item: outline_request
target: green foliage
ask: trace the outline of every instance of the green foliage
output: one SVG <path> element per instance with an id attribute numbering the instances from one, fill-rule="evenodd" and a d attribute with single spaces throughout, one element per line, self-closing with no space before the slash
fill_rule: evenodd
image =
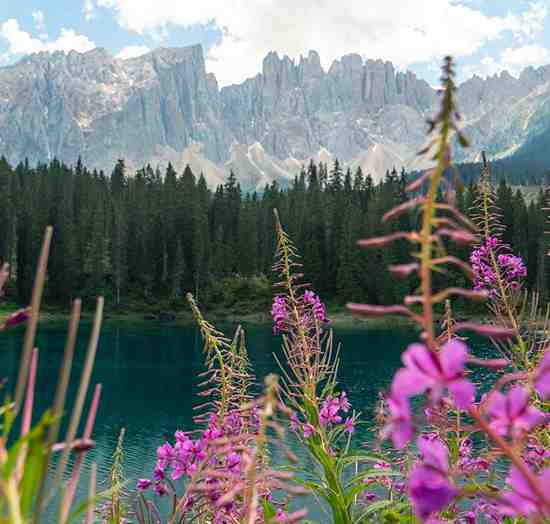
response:
<path id="1" fill-rule="evenodd" d="M 181 175 L 169 164 L 164 174 L 147 165 L 130 177 L 122 160 L 117 163 L 110 177 L 101 172 L 90 171 L 79 162 L 73 169 L 57 161 L 31 168 L 27 163 L 13 169 L 0 158 L 0 213 L 4 226 L 0 234 L 0 262 L 9 261 L 15 283 L 8 288 L 8 297 L 24 303 L 28 301 L 40 234 L 46 224 L 52 223 L 55 229 L 46 294 L 46 303 L 66 305 L 73 296 L 93 297 L 105 292 L 108 304 L 117 311 L 183 309 L 182 297 L 191 290 L 204 307 L 236 307 L 237 314 L 266 309 L 269 301 L 266 280 L 271 278 L 271 262 L 276 242 L 271 210 L 279 208 L 287 230 L 304 258 L 305 278 L 327 301 L 341 303 L 366 297 L 370 303 L 393 303 L 400 295 L 413 293 L 418 284 L 415 279 L 399 280 L 379 268 L 406 261 L 408 245 L 400 243 L 366 252 L 358 247 L 355 240 L 412 228 L 417 217 L 406 213 L 396 221 L 382 223 L 382 214 L 403 202 L 408 175 L 392 170 L 376 185 L 369 173 L 343 171 L 340 165 L 308 164 L 288 189 L 273 183 L 258 194 L 243 195 L 234 172 L 214 191 L 208 190 L 204 176 L 197 177 L 188 166 Z M 502 177 L 494 201 L 503 212 L 504 240 L 528 262 L 528 284 L 548 295 L 550 279 L 544 258 L 547 242 L 543 235 L 545 194 L 535 192 L 532 197 L 507 185 Z M 470 184 L 456 193 L 459 208 L 467 213 L 479 193 L 476 184 Z M 463 285 L 463 275 L 457 271 L 450 274 L 452 285 Z"/>

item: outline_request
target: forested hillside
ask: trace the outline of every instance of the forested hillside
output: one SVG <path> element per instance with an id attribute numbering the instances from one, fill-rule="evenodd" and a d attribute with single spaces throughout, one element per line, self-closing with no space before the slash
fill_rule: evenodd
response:
<path id="1" fill-rule="evenodd" d="M 407 242 L 380 249 L 358 249 L 355 240 L 415 227 L 417 216 L 403 214 L 399 220 L 383 223 L 382 214 L 405 200 L 406 173 L 392 171 L 378 184 L 360 170 L 343 172 L 337 160 L 332 166 L 310 164 L 296 179 L 290 189 L 281 189 L 275 182 L 259 194 L 243 194 L 234 174 L 212 192 L 202 176 L 187 168 L 179 174 L 170 166 L 163 173 L 148 166 L 129 177 L 121 159 L 111 174 L 89 170 L 79 162 L 73 169 L 56 161 L 35 168 L 24 164 L 11 168 L 4 159 L 0 163 L 0 259 L 10 262 L 14 277 L 7 296 L 25 304 L 28 300 L 40 237 L 47 223 L 55 226 L 46 295 L 47 303 L 66 305 L 73 295 L 88 297 L 106 294 L 111 308 L 127 309 L 145 303 L 176 307 L 187 290 L 198 291 L 203 304 L 223 305 L 240 300 L 269 300 L 274 242 L 273 208 L 278 208 L 283 222 L 303 257 L 308 279 L 325 300 L 336 302 L 361 299 L 373 303 L 391 303 L 417 286 L 414 278 L 399 280 L 381 268 L 391 264 L 409 260 Z M 504 238 L 525 259 L 528 269 L 527 287 L 539 287 L 548 295 L 550 282 L 545 265 L 548 240 L 544 234 L 545 198 L 542 190 L 527 203 L 522 193 L 500 179 L 497 202 L 503 214 Z M 456 195 L 458 208 L 467 214 L 477 191 L 472 181 L 467 186 L 459 185 Z M 448 282 L 467 285 L 459 272 L 440 276 Z M 469 255 L 467 247 L 461 255 Z"/>

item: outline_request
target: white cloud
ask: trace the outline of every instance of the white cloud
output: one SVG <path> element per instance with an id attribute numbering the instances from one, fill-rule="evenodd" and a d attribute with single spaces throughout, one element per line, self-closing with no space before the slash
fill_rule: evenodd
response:
<path id="1" fill-rule="evenodd" d="M 207 59 L 207 68 L 214 72 L 222 85 L 240 81 L 257 73 L 261 65 L 261 59 L 272 49 L 296 58 L 310 49 L 319 50 L 324 67 L 328 67 L 333 60 L 347 53 L 358 52 L 368 57 L 392 60 L 399 67 L 438 60 L 447 53 L 462 58 L 478 52 L 486 43 L 511 37 L 524 46 L 541 32 L 547 12 L 545 4 L 539 1 L 531 2 L 524 13 L 501 16 L 489 16 L 480 11 L 473 2 L 466 3 L 455 0 L 371 0 L 360 2 L 356 0 L 239 0 L 202 0 L 198 2 L 176 2 L 169 0 L 96 0 L 97 6 L 114 10 L 120 25 L 138 33 L 157 33 L 171 24 L 183 26 L 212 23 L 222 31 L 222 41 L 210 49 Z"/>
<path id="2" fill-rule="evenodd" d="M 46 51 L 50 52 L 59 51 L 67 52 L 71 50 L 82 52 L 88 51 L 94 48 L 95 44 L 84 35 L 78 34 L 72 29 L 61 28 L 60 35 L 57 39 L 50 41 L 43 41 L 38 38 L 34 38 L 31 34 L 20 29 L 18 22 L 14 19 L 9 19 L 0 25 L 0 38 L 6 41 L 8 45 L 7 56 L 21 55 Z"/>
<path id="3" fill-rule="evenodd" d="M 86 20 L 91 20 L 96 17 L 95 16 L 95 7 L 94 0 L 84 0 L 83 11 Z"/>
<path id="4" fill-rule="evenodd" d="M 481 76 L 488 76 L 500 73 L 504 70 L 517 77 L 523 69 L 529 66 L 536 67 L 550 63 L 550 49 L 544 47 L 537 44 L 530 44 L 521 47 L 511 48 L 505 48 L 497 57 L 487 56 L 482 59 L 479 64 L 464 66 L 461 71 L 463 76 L 470 76 L 474 74 Z"/>
<path id="5" fill-rule="evenodd" d="M 151 50 L 147 46 L 139 45 L 131 45 L 123 48 L 115 57 L 123 60 L 140 56 L 149 52 Z"/>
<path id="6" fill-rule="evenodd" d="M 32 12 L 32 16 L 34 23 L 35 27 L 38 31 L 42 31 L 45 27 L 44 20 L 45 19 L 43 11 L 39 10 L 36 10 Z"/>

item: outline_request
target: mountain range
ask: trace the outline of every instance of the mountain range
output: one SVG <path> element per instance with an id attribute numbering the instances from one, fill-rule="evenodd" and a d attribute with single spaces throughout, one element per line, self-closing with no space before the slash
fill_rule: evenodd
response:
<path id="1" fill-rule="evenodd" d="M 131 171 L 147 163 L 163 166 L 170 162 L 180 171 L 187 163 L 197 173 L 202 171 L 211 186 L 221 183 L 232 168 L 245 190 L 260 189 L 274 180 L 286 185 L 308 160 L 331 162 L 335 157 L 353 168 L 360 166 L 376 179 L 392 168 L 418 169 L 427 166 L 416 154 L 426 141 L 426 119 L 437 111 L 438 91 L 412 73 L 397 71 L 389 61 L 363 59 L 359 54 L 347 54 L 324 71 L 318 52 L 312 51 L 296 60 L 271 52 L 264 58 L 261 72 L 240 84 L 220 88 L 214 75 L 207 72 L 201 45 L 179 48 L 161 48 L 139 57 L 123 60 L 100 48 L 84 53 L 70 52 L 40 53 L 27 56 L 16 64 L 0 68 L 0 152 L 12 165 L 27 158 L 32 164 L 57 158 L 73 165 L 79 156 L 87 166 L 110 171 L 118 158 L 124 158 Z M 459 152 L 458 161 L 475 161 L 483 148 L 492 159 L 509 157 L 550 129 L 550 66 L 527 67 L 517 79 L 506 72 L 483 79 L 476 76 L 460 84 L 457 94 L 464 130 L 473 146 Z"/>

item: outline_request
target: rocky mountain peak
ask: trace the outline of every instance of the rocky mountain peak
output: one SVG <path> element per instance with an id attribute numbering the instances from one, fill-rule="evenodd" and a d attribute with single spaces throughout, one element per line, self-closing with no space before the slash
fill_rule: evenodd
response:
<path id="1" fill-rule="evenodd" d="M 160 48 L 139 57 L 119 60 L 102 48 L 83 53 L 39 53 L 25 58 L 15 65 L 0 68 L 0 151 L 12 164 L 28 158 L 31 163 L 57 158 L 73 164 L 80 155 L 88 166 L 110 170 L 118 158 L 124 157 L 132 170 L 148 163 L 164 165 L 169 161 L 182 170 L 186 162 L 205 172 L 211 182 L 222 180 L 224 172 L 233 167 L 248 187 L 257 188 L 272 179 L 290 180 L 299 166 L 313 158 L 338 158 L 344 163 L 379 177 L 394 166 L 420 167 L 415 154 L 425 140 L 425 119 L 435 111 L 438 99 L 435 89 L 411 72 L 396 71 L 392 63 L 351 52 L 334 61 L 326 72 L 321 65 L 321 56 L 313 50 L 295 60 L 273 51 L 265 56 L 260 73 L 242 83 L 220 89 L 214 75 L 207 72 L 201 45 L 178 48 Z M 466 130 L 474 145 L 463 158 L 474 158 L 480 147 L 502 156 L 542 129 L 550 111 L 550 66 L 525 69 L 518 79 L 505 72 L 485 79 L 474 77 L 459 86 L 458 99 Z"/>

